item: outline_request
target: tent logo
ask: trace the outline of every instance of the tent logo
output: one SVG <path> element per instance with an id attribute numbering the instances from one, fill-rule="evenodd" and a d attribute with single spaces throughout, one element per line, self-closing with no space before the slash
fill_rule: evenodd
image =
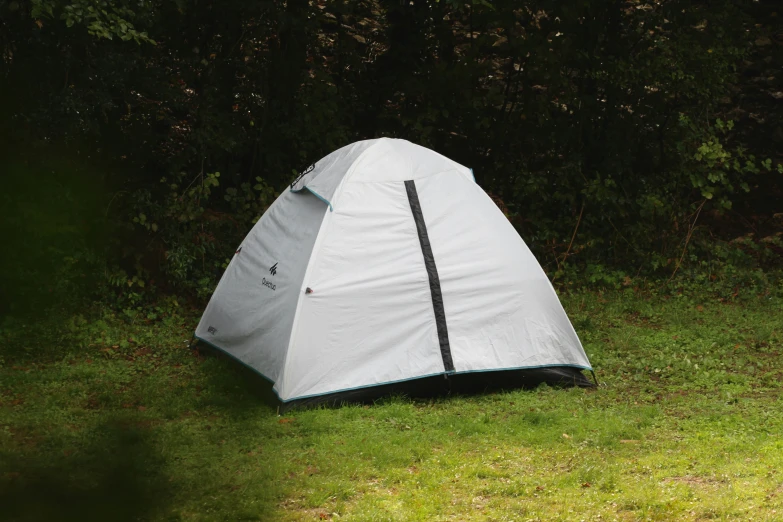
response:
<path id="1" fill-rule="evenodd" d="M 314 170 L 315 164 L 312 164 L 300 174 L 298 176 L 291 184 L 291 188 L 293 189 L 294 187 L 305 175 Z"/>
<path id="2" fill-rule="evenodd" d="M 262 278 L 262 285 L 269 288 L 273 291 L 276 291 L 276 285 L 271 282 L 272 281 L 267 280 L 264 278 Z"/>
<path id="3" fill-rule="evenodd" d="M 209 332 L 207 333 L 213 334 L 213 335 L 217 333 L 217 329 L 215 327 L 211 326 L 209 326 L 207 331 Z"/>
<path id="4" fill-rule="evenodd" d="M 272 266 L 270 267 L 269 271 L 272 276 L 276 275 L 277 271 L 277 267 L 278 263 L 277 262 Z"/>

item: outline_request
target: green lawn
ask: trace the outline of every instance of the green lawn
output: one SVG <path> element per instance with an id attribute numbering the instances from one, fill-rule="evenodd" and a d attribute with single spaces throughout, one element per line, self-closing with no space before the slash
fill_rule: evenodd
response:
<path id="1" fill-rule="evenodd" d="M 108 315 L 29 324 L 8 320 L 0 324 L 0 519 L 5 520 L 519 520 L 783 520 L 783 402 L 780 391 L 783 378 L 783 304 L 779 298 L 758 298 L 740 303 L 721 303 L 714 299 L 643 298 L 621 292 L 602 295 L 582 293 L 562 299 L 603 385 L 595 390 L 541 388 L 536 390 L 422 401 L 397 398 L 374 405 L 292 412 L 280 418 L 268 403 L 269 389 L 229 361 L 195 356 L 187 348 L 195 318 L 171 318 L 152 324 L 126 324 Z"/>

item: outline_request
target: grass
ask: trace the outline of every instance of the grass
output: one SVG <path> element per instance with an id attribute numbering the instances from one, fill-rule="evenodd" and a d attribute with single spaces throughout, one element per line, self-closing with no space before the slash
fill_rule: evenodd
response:
<path id="1" fill-rule="evenodd" d="M 681 297 L 646 297 L 620 292 L 601 295 L 580 292 L 562 299 L 603 385 L 597 390 L 539 388 L 535 390 L 421 401 L 392 398 L 374 405 L 300 411 L 279 418 L 268 402 L 269 387 L 223 359 L 198 357 L 186 348 L 195 318 L 172 317 L 152 324 L 128 325 L 106 313 L 101 318 L 74 317 L 31 324 L 6 319 L 0 329 L 0 520 L 196 520 L 380 520 L 783 520 L 783 401 L 779 390 L 783 376 L 783 305 L 779 298 L 758 298 L 739 303 Z"/>

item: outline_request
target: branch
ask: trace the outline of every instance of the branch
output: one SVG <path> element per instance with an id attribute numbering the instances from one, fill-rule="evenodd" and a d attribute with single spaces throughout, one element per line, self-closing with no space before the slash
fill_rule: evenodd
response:
<path id="1" fill-rule="evenodd" d="M 568 256 L 574 240 L 581 222 L 582 217 L 585 206 L 585 203 L 583 202 L 577 222 L 570 242 L 566 252 L 564 256 L 564 261 Z"/>
<path id="2" fill-rule="evenodd" d="M 575 229 L 572 235 L 572 237 L 566 251 L 563 256 L 562 262 L 558 263 L 558 270 L 561 265 L 565 263 L 572 247 L 576 235 L 582 219 L 583 213 L 585 206 L 585 202 L 583 201 L 579 216 L 575 226 Z"/>
<path id="3" fill-rule="evenodd" d="M 672 281 L 680 266 L 682 262 L 687 251 L 687 247 L 695 227 L 697 221 L 701 211 L 707 200 L 705 198 L 696 211 L 696 215 L 693 222 L 690 227 L 688 233 L 686 237 L 684 248 L 680 258 L 672 274 L 665 284 L 667 284 Z"/>

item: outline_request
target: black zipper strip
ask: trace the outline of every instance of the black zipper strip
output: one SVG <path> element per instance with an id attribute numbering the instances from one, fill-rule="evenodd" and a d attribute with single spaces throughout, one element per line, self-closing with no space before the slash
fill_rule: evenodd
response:
<path id="1" fill-rule="evenodd" d="M 428 275 L 441 354 L 446 372 L 455 372 L 451 353 L 444 305 L 438 273 L 422 212 L 414 180 L 407 180 L 405 185 L 408 198 L 417 229 L 426 269 Z"/>

